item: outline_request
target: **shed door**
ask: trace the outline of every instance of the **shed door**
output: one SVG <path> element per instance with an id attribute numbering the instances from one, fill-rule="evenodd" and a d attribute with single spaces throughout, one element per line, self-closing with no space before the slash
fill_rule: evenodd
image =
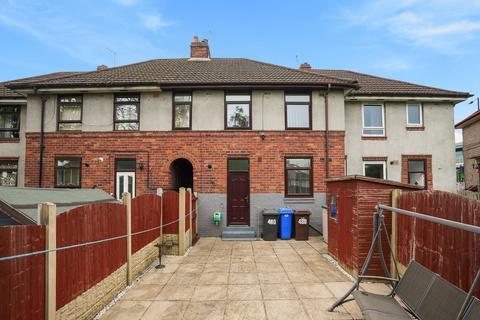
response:
<path id="1" fill-rule="evenodd" d="M 348 267 L 353 267 L 353 260 L 352 256 L 353 246 L 352 223 L 353 215 L 353 206 L 354 202 L 352 196 L 339 196 L 337 200 L 337 217 L 339 225 L 338 251 L 339 257 L 342 262 L 343 260 Z"/>

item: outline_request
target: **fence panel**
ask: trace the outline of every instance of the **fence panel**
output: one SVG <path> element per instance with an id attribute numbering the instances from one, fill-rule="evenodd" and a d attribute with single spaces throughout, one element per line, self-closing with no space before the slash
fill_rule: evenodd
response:
<path id="1" fill-rule="evenodd" d="M 162 203 L 162 199 L 160 196 L 153 194 L 145 194 L 132 199 L 132 233 L 150 229 L 160 226 L 160 218 Z M 154 229 L 154 230 L 144 233 L 132 236 L 132 253 L 136 252 L 159 237 L 160 229 Z"/>
<path id="2" fill-rule="evenodd" d="M 0 314 L 1 319 L 44 319 L 45 313 L 45 255 L 40 254 L 33 256 L 0 262 Z M 30 226 L 12 226 L 0 227 L 0 257 L 4 257 L 9 256 L 43 250 L 45 249 L 45 226 L 28 225 Z"/>
<path id="3" fill-rule="evenodd" d="M 469 232 L 406 216 L 398 215 L 398 234 L 397 249 L 399 261 L 406 266 L 411 260 L 415 260 L 454 284 L 468 291 L 480 266 L 480 235 L 476 235 Z M 456 194 L 438 191 L 406 192 L 398 199 L 400 208 L 454 221 L 480 226 L 480 202 Z M 476 290 L 477 297 L 480 293 L 480 287 Z"/>
<path id="4" fill-rule="evenodd" d="M 171 224 L 168 223 L 178 220 L 179 216 L 179 196 L 178 192 L 174 191 L 167 191 L 163 193 L 163 225 L 170 224 L 164 227 L 163 228 L 163 234 L 178 234 L 179 226 L 178 221 Z"/>
<path id="5" fill-rule="evenodd" d="M 57 252 L 57 310 L 99 282 L 126 263 L 126 238 L 119 239 Z M 112 203 L 99 203 L 80 207 L 58 215 L 57 220 L 57 247 L 61 247 L 126 235 L 126 215 L 125 206 Z"/>

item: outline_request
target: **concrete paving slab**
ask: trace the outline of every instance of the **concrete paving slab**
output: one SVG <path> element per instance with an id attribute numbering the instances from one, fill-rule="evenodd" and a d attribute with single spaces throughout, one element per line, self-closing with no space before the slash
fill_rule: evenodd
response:
<path id="1" fill-rule="evenodd" d="M 224 320 L 262 320 L 266 319 L 265 310 L 264 306 L 263 301 L 228 301 L 227 304 L 225 313 Z"/>

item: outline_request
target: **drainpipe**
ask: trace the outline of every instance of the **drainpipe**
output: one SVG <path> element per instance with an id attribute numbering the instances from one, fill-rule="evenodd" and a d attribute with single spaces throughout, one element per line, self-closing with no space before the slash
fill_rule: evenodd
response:
<path id="1" fill-rule="evenodd" d="M 45 145 L 44 144 L 44 132 L 45 106 L 46 102 L 49 98 L 45 96 L 41 96 L 41 119 L 40 136 L 39 163 L 39 173 L 38 184 L 41 189 L 42 186 L 43 178 L 43 162 Z"/>
<path id="2" fill-rule="evenodd" d="M 329 105 L 328 101 L 330 88 L 331 88 L 331 84 L 330 83 L 327 85 L 327 89 L 324 95 L 325 107 L 325 159 L 325 174 L 327 180 L 329 177 L 329 130 L 328 111 Z"/>

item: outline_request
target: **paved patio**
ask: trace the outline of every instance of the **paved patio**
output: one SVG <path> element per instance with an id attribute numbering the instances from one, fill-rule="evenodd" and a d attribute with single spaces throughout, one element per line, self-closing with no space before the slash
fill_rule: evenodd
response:
<path id="1" fill-rule="evenodd" d="M 231 319 L 296 319 L 363 319 L 355 302 L 349 302 L 332 313 L 326 311 L 329 306 L 351 286 L 351 282 L 338 270 L 321 255 L 327 252 L 326 244 L 318 237 L 313 237 L 309 242 L 300 242 L 295 240 L 270 242 L 260 241 L 223 241 L 218 238 L 203 238 L 183 257 L 168 256 L 163 261 L 167 268 L 161 270 L 153 269 L 147 273 L 111 308 L 107 312 L 102 319 Z M 369 290 L 377 292 L 388 292 L 388 287 L 378 284 L 366 284 Z"/>

